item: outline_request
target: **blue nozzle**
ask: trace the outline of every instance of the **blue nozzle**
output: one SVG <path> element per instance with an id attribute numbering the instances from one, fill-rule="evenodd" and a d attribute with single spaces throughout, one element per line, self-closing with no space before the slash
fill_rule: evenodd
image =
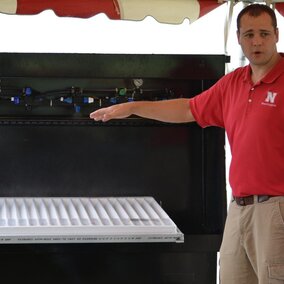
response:
<path id="1" fill-rule="evenodd" d="M 11 101 L 16 105 L 20 104 L 20 97 L 16 96 L 17 97 L 11 97 Z"/>
<path id="2" fill-rule="evenodd" d="M 30 96 L 32 93 L 32 89 L 30 87 L 26 87 L 25 90 L 25 94 L 26 96 Z"/>
<path id="3" fill-rule="evenodd" d="M 73 101 L 71 97 L 67 97 L 67 98 L 62 97 L 61 96 L 60 101 L 62 101 L 66 103 L 72 104 Z"/>
<path id="4" fill-rule="evenodd" d="M 75 112 L 78 113 L 81 111 L 81 107 L 77 105 L 73 106 L 75 107 Z"/>
<path id="5" fill-rule="evenodd" d="M 110 101 L 112 104 L 116 104 L 117 102 L 117 98 L 113 97 L 111 99 L 110 97 Z"/>

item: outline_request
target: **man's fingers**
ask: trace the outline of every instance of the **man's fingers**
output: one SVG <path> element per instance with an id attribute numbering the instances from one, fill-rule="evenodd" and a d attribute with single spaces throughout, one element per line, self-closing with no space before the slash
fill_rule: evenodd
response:
<path id="1" fill-rule="evenodd" d="M 95 120 L 96 121 L 107 121 L 111 119 L 111 115 L 110 114 L 112 113 L 112 109 L 110 107 L 108 108 L 103 108 L 95 111 L 90 114 L 90 118 Z"/>
<path id="2" fill-rule="evenodd" d="M 121 104 L 115 105 L 105 108 L 100 109 L 95 111 L 90 114 L 90 118 L 91 118 L 97 121 L 100 120 L 104 122 L 113 119 L 119 119 L 127 117 L 131 114 L 129 106 L 129 103 L 124 103 L 126 104 Z"/>

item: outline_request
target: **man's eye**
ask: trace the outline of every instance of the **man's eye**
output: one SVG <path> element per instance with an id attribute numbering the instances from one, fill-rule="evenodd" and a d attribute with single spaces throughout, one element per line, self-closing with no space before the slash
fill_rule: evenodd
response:
<path id="1" fill-rule="evenodd" d="M 265 37 L 269 35 L 269 33 L 267 32 L 263 32 L 259 35 L 261 35 L 261 37 Z"/>
<path id="2" fill-rule="evenodd" d="M 244 37 L 249 38 L 251 38 L 255 35 L 252 33 L 248 33 L 244 35 L 246 36 Z"/>

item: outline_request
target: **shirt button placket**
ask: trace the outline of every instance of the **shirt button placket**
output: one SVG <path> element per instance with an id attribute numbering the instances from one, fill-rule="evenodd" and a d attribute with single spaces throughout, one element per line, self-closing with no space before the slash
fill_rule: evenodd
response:
<path id="1" fill-rule="evenodd" d="M 250 93 L 248 101 L 250 104 L 252 101 L 252 92 L 254 91 L 254 87 L 253 86 L 250 90 Z"/>

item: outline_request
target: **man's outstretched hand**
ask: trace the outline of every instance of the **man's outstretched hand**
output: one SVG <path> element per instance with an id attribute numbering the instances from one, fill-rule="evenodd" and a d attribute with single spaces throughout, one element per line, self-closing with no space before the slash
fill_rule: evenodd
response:
<path id="1" fill-rule="evenodd" d="M 95 111 L 90 114 L 90 118 L 95 120 L 96 121 L 101 121 L 105 122 L 110 120 L 113 119 L 120 119 L 125 118 L 131 115 L 131 104 L 134 104 L 131 102 L 129 103 L 125 103 L 119 104 L 104 108 L 99 109 Z"/>

